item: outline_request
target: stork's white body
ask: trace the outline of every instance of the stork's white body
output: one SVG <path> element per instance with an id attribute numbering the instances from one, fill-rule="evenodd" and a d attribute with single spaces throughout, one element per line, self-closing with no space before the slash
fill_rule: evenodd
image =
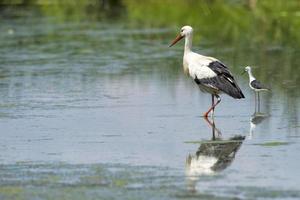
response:
<path id="1" fill-rule="evenodd" d="M 217 74 L 209 68 L 208 67 L 209 63 L 210 63 L 217 60 L 216 58 L 210 57 L 205 56 L 195 53 L 191 50 L 192 44 L 192 28 L 190 33 L 186 35 L 185 40 L 184 54 L 183 59 L 183 63 L 184 71 L 190 75 L 194 80 L 196 76 L 200 79 L 205 78 L 211 78 L 215 76 L 217 76 Z"/>
<path id="2" fill-rule="evenodd" d="M 187 71 L 190 76 L 194 79 L 197 77 L 198 79 L 207 78 L 211 78 L 217 76 L 217 74 L 212 70 L 208 67 L 209 63 L 213 62 L 218 60 L 212 57 L 209 57 L 198 54 L 191 51 L 190 52 L 186 52 L 184 53 L 183 62 L 183 66 L 185 71 Z"/>
<path id="3" fill-rule="evenodd" d="M 207 66 L 212 62 L 218 60 L 212 57 L 209 57 L 198 54 L 191 51 L 185 51 L 184 54 L 183 60 L 183 64 L 184 72 L 187 73 L 194 81 L 197 77 L 199 79 L 212 78 L 217 76 L 217 74 Z M 203 85 L 198 85 L 201 91 L 204 92 L 212 94 L 219 94 L 220 92 L 217 88 L 211 87 L 207 87 Z"/>

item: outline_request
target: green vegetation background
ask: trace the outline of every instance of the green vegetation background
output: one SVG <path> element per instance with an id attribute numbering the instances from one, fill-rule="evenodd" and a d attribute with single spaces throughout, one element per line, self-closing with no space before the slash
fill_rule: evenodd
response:
<path id="1" fill-rule="evenodd" d="M 162 0 L 74 0 L 0 0 L 0 14 L 3 9 L 11 8 L 13 9 L 17 7 L 19 11 L 28 7 L 35 7 L 39 15 L 47 16 L 59 22 L 70 21 L 113 21 L 123 24 L 124 28 L 147 28 L 151 27 L 158 28 L 174 29 L 171 36 L 166 34 L 152 37 L 166 37 L 162 39 L 171 41 L 180 27 L 187 24 L 193 26 L 196 32 L 194 39 L 195 46 L 200 46 L 205 47 L 205 45 L 218 49 L 226 48 L 230 48 L 234 49 L 234 56 L 239 58 L 242 63 L 231 63 L 239 66 L 246 63 L 263 66 L 257 71 L 258 77 L 262 80 L 269 80 L 272 75 L 273 79 L 283 80 L 281 87 L 288 91 L 295 92 L 295 88 L 300 81 L 299 53 L 300 39 L 300 0 Z M 275 73 L 277 77 L 273 77 Z"/>
<path id="2" fill-rule="evenodd" d="M 239 42 L 253 43 L 273 45 L 295 45 L 300 43 L 300 0 L 198 0 L 163 0 L 165 1 L 154 0 L 75 0 L 0 0 L 1 5 L 10 5 L 19 6 L 38 5 L 41 14 L 55 16 L 62 20 L 66 20 L 70 19 L 77 20 L 100 20 L 105 18 L 126 20 L 132 26 L 161 27 L 179 27 L 183 25 L 188 24 L 199 30 L 196 39 L 204 38 L 208 41 L 220 43 Z"/>

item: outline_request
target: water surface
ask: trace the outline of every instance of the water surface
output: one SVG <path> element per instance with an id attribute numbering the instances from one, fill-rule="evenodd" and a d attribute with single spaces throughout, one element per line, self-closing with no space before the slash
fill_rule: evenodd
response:
<path id="1" fill-rule="evenodd" d="M 216 137 L 225 142 L 236 136 L 245 136 L 231 161 L 223 169 L 214 171 L 202 165 L 190 171 L 187 160 L 193 157 L 197 163 L 203 158 L 205 164 L 214 163 L 213 159 L 208 160 L 204 157 L 196 158 L 202 153 L 197 153 L 204 143 L 214 143 L 211 125 L 200 116 L 208 108 L 211 99 L 209 95 L 200 93 L 197 87 L 182 71 L 182 43 L 177 44 L 174 48 L 168 48 L 168 44 L 176 34 L 173 29 L 163 28 L 130 28 L 120 21 L 113 22 L 99 21 L 70 21 L 58 22 L 50 17 L 33 16 L 25 12 L 23 17 L 1 18 L 0 81 L 0 199 L 7 199 L 121 199 L 197 199 L 230 199 L 235 197 L 245 199 L 267 198 L 290 199 L 300 199 L 299 183 L 300 178 L 298 155 L 300 149 L 299 120 L 299 93 L 296 89 L 298 82 L 289 80 L 288 76 L 281 73 L 281 67 L 292 65 L 297 61 L 298 50 L 292 49 L 271 50 L 258 52 L 246 47 L 242 50 L 227 46 L 220 48 L 204 43 L 195 45 L 195 50 L 206 55 L 214 55 L 230 66 L 246 96 L 245 100 L 236 100 L 222 95 L 222 101 L 215 114 Z M 272 87 L 272 92 L 263 94 L 260 113 L 254 113 L 254 96 L 248 87 L 247 76 L 240 75 L 244 65 L 255 64 L 254 72 L 262 81 Z M 263 59 L 257 59 L 259 54 L 263 54 Z"/>

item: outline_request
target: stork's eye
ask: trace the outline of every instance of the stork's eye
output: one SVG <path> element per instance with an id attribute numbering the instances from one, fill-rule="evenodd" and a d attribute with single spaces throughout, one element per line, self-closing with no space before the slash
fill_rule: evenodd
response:
<path id="1" fill-rule="evenodd" d="M 183 30 L 182 28 L 181 32 L 185 31 Z"/>

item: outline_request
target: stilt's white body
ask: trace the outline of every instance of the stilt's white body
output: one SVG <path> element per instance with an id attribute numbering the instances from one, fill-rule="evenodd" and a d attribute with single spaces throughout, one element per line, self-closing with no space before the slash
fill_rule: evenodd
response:
<path id="1" fill-rule="evenodd" d="M 245 68 L 246 72 L 248 73 L 249 79 L 249 87 L 256 92 L 264 91 L 268 91 L 270 89 L 266 88 L 259 88 L 259 89 L 252 86 L 251 83 L 254 81 L 256 81 L 256 78 L 253 76 L 251 66 L 250 68 L 249 66 Z"/>

